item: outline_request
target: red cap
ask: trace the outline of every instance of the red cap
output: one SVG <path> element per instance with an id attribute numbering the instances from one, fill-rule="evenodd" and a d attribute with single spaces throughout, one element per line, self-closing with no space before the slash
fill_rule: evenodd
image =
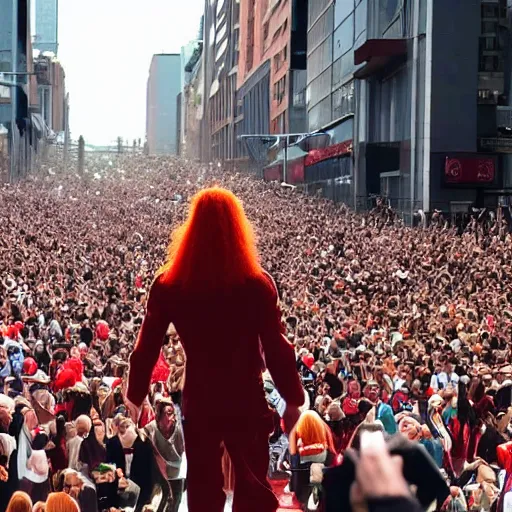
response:
<path id="1" fill-rule="evenodd" d="M 314 357 L 311 353 L 305 354 L 302 358 L 303 363 L 310 369 L 312 368 L 315 362 Z"/>
<path id="2" fill-rule="evenodd" d="M 55 380 L 55 385 L 54 387 L 56 391 L 63 390 L 74 386 L 77 382 L 76 375 L 74 371 L 69 369 L 62 369 L 58 374 Z"/>
<path id="3" fill-rule="evenodd" d="M 116 378 L 112 383 L 112 389 L 114 389 L 121 385 L 122 385 L 122 379 L 120 378 Z"/>
<path id="4" fill-rule="evenodd" d="M 24 360 L 23 367 L 23 373 L 24 375 L 33 376 L 36 372 L 38 368 L 38 366 L 36 362 L 33 358 L 29 357 Z"/>

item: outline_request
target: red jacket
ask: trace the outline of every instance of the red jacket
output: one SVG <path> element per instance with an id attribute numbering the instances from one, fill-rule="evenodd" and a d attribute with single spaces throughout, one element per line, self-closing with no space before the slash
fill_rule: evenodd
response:
<path id="1" fill-rule="evenodd" d="M 161 278 L 156 279 L 150 291 L 146 314 L 135 349 L 130 358 L 129 382 L 127 395 L 129 400 L 139 407 L 148 392 L 152 371 L 159 356 L 163 340 L 169 324 L 173 323 L 180 337 L 187 357 L 185 382 L 183 393 L 183 412 L 186 417 L 202 417 L 206 414 L 219 418 L 230 417 L 259 417 L 268 411 L 261 376 L 262 370 L 267 367 L 280 394 L 289 405 L 301 406 L 304 400 L 304 393 L 296 368 L 296 360 L 293 348 L 284 337 L 276 287 L 272 279 L 265 274 L 259 278 L 248 281 L 245 285 L 219 293 L 205 291 L 201 294 L 192 295 L 163 283 Z"/>

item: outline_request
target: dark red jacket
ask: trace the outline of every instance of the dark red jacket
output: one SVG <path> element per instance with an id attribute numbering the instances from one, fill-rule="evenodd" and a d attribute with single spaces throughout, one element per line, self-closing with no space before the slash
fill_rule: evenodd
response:
<path id="1" fill-rule="evenodd" d="M 296 368 L 296 360 L 294 350 L 284 337 L 276 287 L 271 277 L 265 274 L 258 278 L 247 281 L 245 285 L 223 291 L 211 292 L 205 290 L 200 293 L 193 294 L 164 283 L 161 277 L 156 279 L 150 291 L 146 314 L 135 349 L 130 358 L 128 397 L 136 406 L 140 405 L 148 392 L 152 370 L 158 358 L 164 336 L 169 325 L 173 323 L 181 339 L 187 357 L 185 382 L 183 393 L 183 412 L 186 417 L 202 417 L 206 415 L 218 417 L 259 417 L 268 411 L 261 376 L 262 370 L 267 367 L 280 394 L 289 405 L 301 406 L 304 400 L 304 393 Z"/>

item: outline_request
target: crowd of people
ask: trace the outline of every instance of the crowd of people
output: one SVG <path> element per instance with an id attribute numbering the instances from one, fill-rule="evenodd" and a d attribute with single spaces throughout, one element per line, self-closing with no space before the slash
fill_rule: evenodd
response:
<path id="1" fill-rule="evenodd" d="M 440 222 L 424 229 L 404 227 L 397 216 L 383 215 L 379 208 L 363 214 L 289 187 L 260 182 L 246 173 L 224 173 L 221 167 L 165 158 L 90 156 L 83 175 L 74 174 L 58 162 L 16 185 L 3 185 L 0 191 L 0 211 L 3 222 L 0 244 L 0 385 L 0 511 L 9 509 L 9 501 L 27 493 L 36 507 L 49 511 L 62 492 L 73 498 L 73 510 L 178 510 L 186 484 L 185 445 L 182 432 L 181 395 L 187 358 L 174 327 L 170 325 L 138 424 L 132 420 L 125 402 L 128 358 L 134 347 L 154 275 L 165 259 L 170 230 L 185 220 L 189 198 L 206 185 L 221 185 L 240 197 L 257 234 L 262 265 L 277 283 L 286 338 L 295 348 L 297 363 L 307 397 L 304 411 L 289 437 L 283 434 L 278 420 L 270 442 L 270 478 L 291 477 L 289 487 L 306 511 L 316 490 L 329 501 L 328 478 L 309 470 L 317 463 L 337 469 L 345 466 L 364 429 L 381 430 L 387 437 L 398 433 L 426 449 L 443 478 L 417 498 L 422 502 L 437 499 L 447 510 L 504 510 L 512 483 L 512 373 L 510 346 L 512 330 L 512 241 L 508 224 L 500 213 L 492 230 L 471 222 L 462 233 Z M 264 386 L 277 418 L 281 412 L 279 394 L 266 374 Z M 226 492 L 233 488 L 228 456 L 223 462 Z M 215 401 L 215 393 L 230 393 L 213 385 L 209 399 Z"/>

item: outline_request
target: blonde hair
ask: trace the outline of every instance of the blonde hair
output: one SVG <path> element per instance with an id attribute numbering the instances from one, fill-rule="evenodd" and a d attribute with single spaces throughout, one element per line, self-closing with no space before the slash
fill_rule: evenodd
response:
<path id="1" fill-rule="evenodd" d="M 6 509 L 6 512 L 32 512 L 32 503 L 31 499 L 28 494 L 21 491 L 16 491 L 12 496 Z"/>

